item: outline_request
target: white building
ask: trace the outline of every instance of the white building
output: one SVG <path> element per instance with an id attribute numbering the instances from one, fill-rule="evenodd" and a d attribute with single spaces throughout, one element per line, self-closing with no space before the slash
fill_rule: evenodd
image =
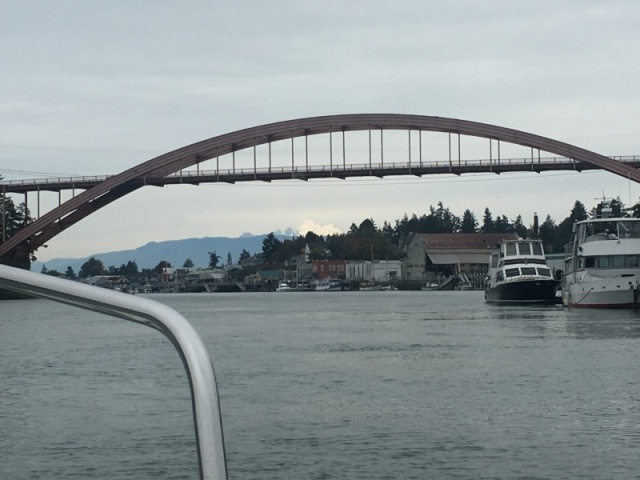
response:
<path id="1" fill-rule="evenodd" d="M 380 260 L 378 261 L 349 261 L 346 267 L 345 278 L 347 281 L 354 280 L 372 283 L 388 283 L 395 279 L 401 279 L 401 260 Z"/>

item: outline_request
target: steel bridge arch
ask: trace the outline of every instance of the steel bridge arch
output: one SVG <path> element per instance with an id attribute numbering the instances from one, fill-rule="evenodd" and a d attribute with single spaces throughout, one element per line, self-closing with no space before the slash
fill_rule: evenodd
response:
<path id="1" fill-rule="evenodd" d="M 207 160 L 233 152 L 276 141 L 306 136 L 346 131 L 381 130 L 417 130 L 458 134 L 485 138 L 529 147 L 590 164 L 633 181 L 640 182 L 640 171 L 594 152 L 546 137 L 500 126 L 458 119 L 432 116 L 401 114 L 344 114 L 338 115 L 310 117 L 267 124 L 236 131 L 207 139 L 172 151 L 151 159 L 111 177 L 58 206 L 24 228 L 0 246 L 0 257 L 6 256 L 20 258 L 34 252 L 47 241 L 99 209 L 145 185 L 145 177 L 162 177 Z"/>

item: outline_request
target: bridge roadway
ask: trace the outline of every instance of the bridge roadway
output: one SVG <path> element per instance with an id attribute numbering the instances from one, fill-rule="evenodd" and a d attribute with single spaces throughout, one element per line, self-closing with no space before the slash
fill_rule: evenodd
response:
<path id="1" fill-rule="evenodd" d="M 322 178 L 377 177 L 411 175 L 420 177 L 424 175 L 449 174 L 491 173 L 498 174 L 510 172 L 577 171 L 602 169 L 594 164 L 563 157 L 546 157 L 542 158 L 521 158 L 470 160 L 452 160 L 420 163 L 414 162 L 369 163 L 274 167 L 241 168 L 206 170 L 183 170 L 161 177 L 149 175 L 136 179 L 135 183 L 140 186 L 159 186 L 183 184 L 198 185 L 202 183 L 232 183 L 254 181 L 270 182 L 276 180 L 288 180 L 295 179 L 305 181 Z M 0 181 L 0 189 L 4 194 L 46 191 L 58 192 L 66 190 L 84 190 L 94 187 L 111 177 L 109 174 L 98 176 L 79 176 Z M 608 157 L 633 168 L 640 168 L 640 155 Z"/>

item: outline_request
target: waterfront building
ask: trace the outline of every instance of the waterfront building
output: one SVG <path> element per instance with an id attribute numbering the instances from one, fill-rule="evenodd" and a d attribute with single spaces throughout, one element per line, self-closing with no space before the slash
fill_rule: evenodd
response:
<path id="1" fill-rule="evenodd" d="M 441 283 L 444 279 L 463 274 L 473 283 L 473 287 L 480 288 L 487 272 L 490 253 L 497 252 L 500 241 L 519 238 L 516 233 L 445 233 L 443 234 L 412 234 L 405 244 L 405 256 L 402 263 L 402 279 L 407 282 L 416 283 L 432 282 Z"/>
<path id="2" fill-rule="evenodd" d="M 357 281 L 375 284 L 381 283 L 386 284 L 393 282 L 401 278 L 401 260 L 381 260 L 377 261 L 351 261 L 347 262 L 345 279 L 348 281 Z"/>
<path id="3" fill-rule="evenodd" d="M 312 262 L 312 273 L 316 279 L 344 279 L 346 274 L 346 268 L 347 262 L 344 260 L 320 260 Z"/>

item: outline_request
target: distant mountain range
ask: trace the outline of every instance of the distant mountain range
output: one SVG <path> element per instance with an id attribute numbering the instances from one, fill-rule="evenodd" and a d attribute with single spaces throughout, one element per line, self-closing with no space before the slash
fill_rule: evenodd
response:
<path id="1" fill-rule="evenodd" d="M 32 271 L 40 272 L 44 264 L 48 270 L 56 270 L 63 274 L 70 265 L 76 274 L 87 260 L 92 257 L 101 260 L 105 267 L 113 266 L 119 267 L 131 260 L 135 261 L 139 269 L 155 267 L 158 263 L 164 260 L 169 262 L 174 267 L 182 267 L 186 259 L 190 258 L 196 267 L 206 267 L 209 263 L 209 252 L 215 252 L 221 258 L 220 263 L 225 264 L 229 253 L 231 254 L 233 262 L 237 262 L 240 254 L 243 249 L 253 254 L 262 253 L 262 243 L 267 234 L 255 235 L 245 233 L 240 237 L 235 238 L 223 237 L 215 237 L 193 238 L 149 243 L 136 249 L 94 254 L 80 258 L 55 258 L 45 262 L 37 261 L 32 264 Z M 275 231 L 275 236 L 280 240 L 290 239 L 298 233 L 294 230 L 288 228 L 284 233 Z"/>

